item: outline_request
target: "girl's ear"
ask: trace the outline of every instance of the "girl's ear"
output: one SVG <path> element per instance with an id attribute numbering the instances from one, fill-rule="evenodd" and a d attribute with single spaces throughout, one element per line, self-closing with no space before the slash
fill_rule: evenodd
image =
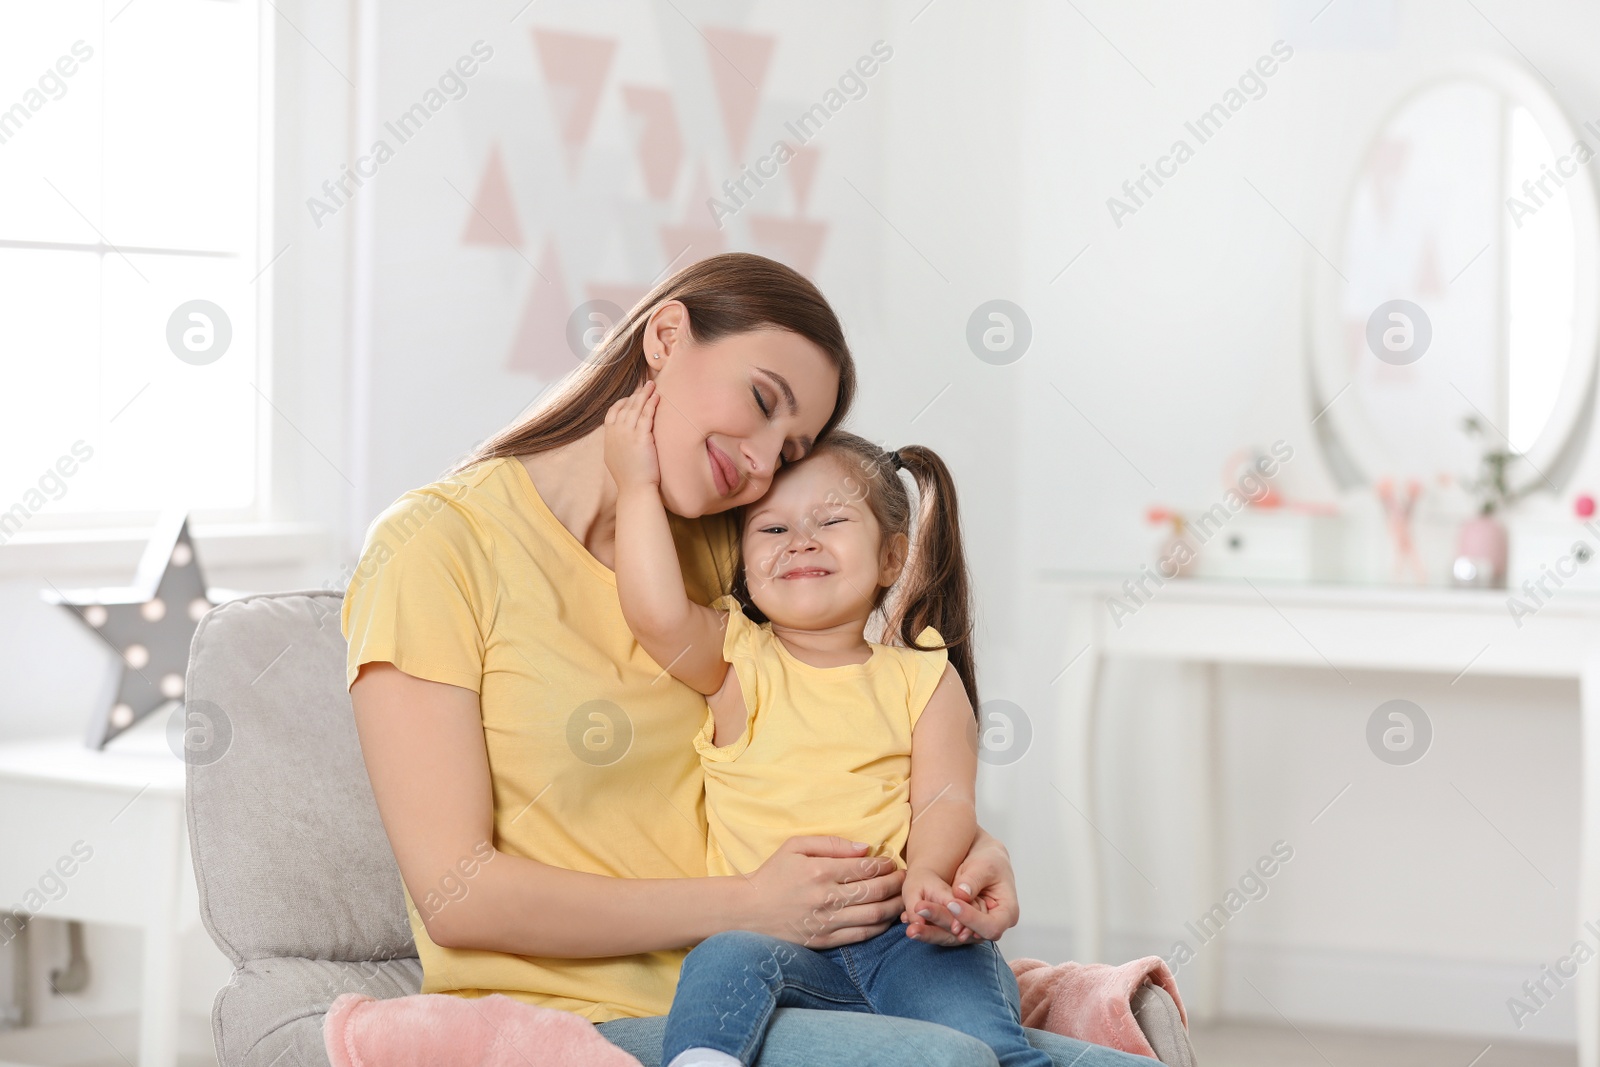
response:
<path id="1" fill-rule="evenodd" d="M 885 546 L 880 572 L 879 585 L 885 588 L 891 587 L 899 578 L 904 568 L 909 552 L 909 539 L 905 533 L 898 533 L 889 538 Z"/>

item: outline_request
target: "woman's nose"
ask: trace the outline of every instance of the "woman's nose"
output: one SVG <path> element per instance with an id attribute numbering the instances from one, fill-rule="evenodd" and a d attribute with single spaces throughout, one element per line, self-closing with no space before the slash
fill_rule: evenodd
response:
<path id="1" fill-rule="evenodd" d="M 781 438 L 770 443 L 762 438 L 754 438 L 745 440 L 744 451 L 751 476 L 769 478 L 775 471 L 778 456 L 782 447 Z"/>

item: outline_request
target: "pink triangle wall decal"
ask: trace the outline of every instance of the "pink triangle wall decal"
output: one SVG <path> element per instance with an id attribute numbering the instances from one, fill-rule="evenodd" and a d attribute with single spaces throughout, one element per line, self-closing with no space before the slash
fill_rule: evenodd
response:
<path id="1" fill-rule="evenodd" d="M 546 382 L 559 378 L 579 362 L 579 357 L 570 350 L 567 338 L 567 321 L 572 311 L 558 254 L 552 242 L 545 246 L 538 274 L 532 278 L 521 319 L 507 358 L 508 370 L 531 374 Z"/>
<path id="2" fill-rule="evenodd" d="M 616 40 L 540 29 L 534 29 L 532 35 L 554 103 L 562 142 L 567 151 L 569 171 L 574 174 L 592 128 L 606 76 L 616 48 Z"/>
<path id="3" fill-rule="evenodd" d="M 796 205 L 796 214 L 806 214 L 810 195 L 820 158 L 820 150 L 807 146 L 803 146 L 794 150 L 794 156 L 788 164 L 788 168 Z"/>
<path id="4" fill-rule="evenodd" d="M 753 34 L 731 29 L 707 27 L 702 31 L 707 42 L 708 63 L 728 134 L 731 153 L 735 161 L 743 157 L 776 41 L 773 36 Z"/>
<path id="5" fill-rule="evenodd" d="M 670 93 L 665 90 L 635 86 L 624 86 L 622 90 L 625 106 L 640 120 L 642 127 L 637 138 L 637 153 L 647 192 L 653 199 L 663 200 L 671 195 L 683 157 L 683 142 Z"/>
<path id="6" fill-rule="evenodd" d="M 493 143 L 473 201 L 466 229 L 461 239 L 464 245 L 510 246 L 519 249 L 523 243 L 523 236 L 498 142 Z"/>

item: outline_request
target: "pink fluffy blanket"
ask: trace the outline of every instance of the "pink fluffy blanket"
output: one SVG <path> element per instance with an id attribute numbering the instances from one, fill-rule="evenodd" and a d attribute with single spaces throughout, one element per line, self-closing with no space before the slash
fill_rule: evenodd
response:
<path id="1" fill-rule="evenodd" d="M 529 1063 L 565 1067 L 640 1067 L 639 1060 L 606 1040 L 590 1021 L 570 1012 L 531 1005 L 499 994 L 470 999 L 442 993 L 418 994 L 380 1000 L 362 994 L 342 993 L 326 1013 L 323 1030 L 324 1046 L 333 1067 L 529 1067 Z"/>
<path id="2" fill-rule="evenodd" d="M 638 1060 L 602 1037 L 592 1024 L 574 1013 L 535 1006 L 498 994 L 468 999 L 447 994 L 418 994 L 381 1000 L 350 992 L 338 997 L 324 1016 L 324 1046 L 333 1067 L 526 1067 L 530 1062 L 565 1067 L 640 1067 Z M 1011 963 L 1021 986 L 1023 1024 L 1148 1057 L 1156 1056 L 1131 1014 L 1130 999 L 1142 984 L 1151 980 L 1167 989 L 1183 1014 L 1175 982 L 1159 956 L 1119 966 L 1069 963 L 1053 966 L 1027 958 Z"/>
<path id="3" fill-rule="evenodd" d="M 1156 984 L 1171 994 L 1185 1028 L 1188 1020 L 1173 975 L 1160 956 L 1151 956 L 1121 965 L 1066 963 L 1053 966 L 1039 960 L 1023 958 L 1010 962 L 1019 983 L 1022 1024 L 1155 1059 L 1156 1054 L 1132 1014 L 1131 999 L 1144 983 Z"/>

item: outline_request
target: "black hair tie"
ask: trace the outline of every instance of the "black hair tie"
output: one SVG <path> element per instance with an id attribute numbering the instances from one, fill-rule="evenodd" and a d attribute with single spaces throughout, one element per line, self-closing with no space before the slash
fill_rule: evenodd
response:
<path id="1" fill-rule="evenodd" d="M 892 467 L 896 470 L 904 469 L 905 464 L 898 450 L 894 450 L 889 453 L 889 460 Z"/>

